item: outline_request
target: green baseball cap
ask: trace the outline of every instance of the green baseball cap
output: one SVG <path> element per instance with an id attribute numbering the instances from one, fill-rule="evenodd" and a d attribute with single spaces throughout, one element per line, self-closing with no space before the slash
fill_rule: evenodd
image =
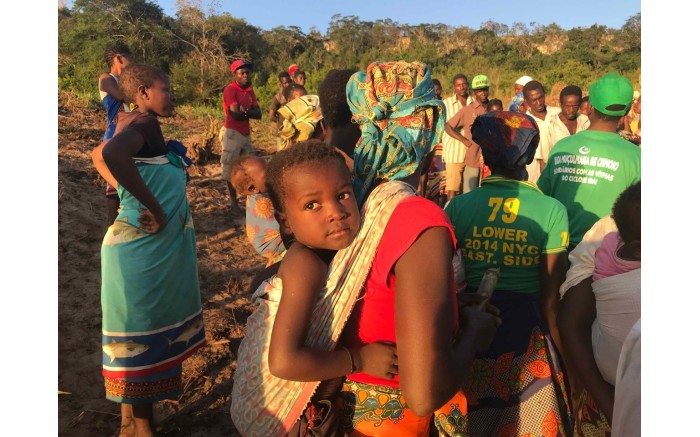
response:
<path id="1" fill-rule="evenodd" d="M 589 99 L 592 106 L 601 113 L 612 116 L 624 116 L 630 108 L 632 102 L 634 90 L 630 81 L 617 73 L 611 72 L 602 77 L 591 85 L 589 89 Z"/>
<path id="2" fill-rule="evenodd" d="M 485 75 L 476 75 L 472 80 L 471 85 L 471 89 L 481 89 L 490 87 L 488 77 Z"/>

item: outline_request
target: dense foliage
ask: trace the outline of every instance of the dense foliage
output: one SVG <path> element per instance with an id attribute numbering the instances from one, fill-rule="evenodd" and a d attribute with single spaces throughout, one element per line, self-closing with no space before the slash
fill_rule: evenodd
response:
<path id="1" fill-rule="evenodd" d="M 204 12 L 196 1 L 178 0 L 178 11 L 175 18 L 166 16 L 160 6 L 148 0 L 75 0 L 72 8 L 59 8 L 59 90 L 97 96 L 97 76 L 107 70 L 102 51 L 110 41 L 121 40 L 129 45 L 136 60 L 155 64 L 169 72 L 179 103 L 219 105 L 223 88 L 231 79 L 228 67 L 233 58 L 244 56 L 255 63 L 253 83 L 262 105 L 266 107 L 277 88 L 277 74 L 293 63 L 299 64 L 307 73 L 307 90 L 314 92 L 328 70 L 335 68 L 364 68 L 370 62 L 380 60 L 421 60 L 431 66 L 433 77 L 440 79 L 449 96 L 451 76 L 461 71 L 471 77 L 477 74 L 487 74 L 492 82 L 491 95 L 505 100 L 512 95 L 512 84 L 521 75 L 528 74 L 544 84 L 550 96 L 555 96 L 564 85 L 577 84 L 585 90 L 596 78 L 609 71 L 616 71 L 628 77 L 638 89 L 641 66 L 641 13 L 631 16 L 620 30 L 598 25 L 566 30 L 554 23 L 546 25 L 515 23 L 511 26 L 486 20 L 477 31 L 465 26 L 454 27 L 441 24 L 404 25 L 388 19 L 367 22 L 353 16 L 333 16 L 325 36 L 313 28 L 307 35 L 294 25 L 262 30 L 226 13 Z"/>

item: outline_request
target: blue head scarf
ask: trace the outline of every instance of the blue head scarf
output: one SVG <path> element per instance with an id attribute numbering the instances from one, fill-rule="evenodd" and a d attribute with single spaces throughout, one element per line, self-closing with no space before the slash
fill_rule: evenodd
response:
<path id="1" fill-rule="evenodd" d="M 397 180 L 413 174 L 425 155 L 431 151 L 439 141 L 445 127 L 445 107 L 443 102 L 436 98 L 429 67 L 425 63 L 399 61 L 395 62 L 374 62 L 368 66 L 366 72 L 357 72 L 350 79 L 346 87 L 347 100 L 353 115 L 353 121 L 361 126 L 361 136 L 354 150 L 353 187 L 358 204 L 362 204 L 375 180 Z"/>

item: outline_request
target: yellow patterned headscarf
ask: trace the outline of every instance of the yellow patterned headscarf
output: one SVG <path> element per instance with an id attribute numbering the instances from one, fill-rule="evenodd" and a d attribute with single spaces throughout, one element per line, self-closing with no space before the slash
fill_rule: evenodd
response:
<path id="1" fill-rule="evenodd" d="M 429 67 L 421 62 L 374 62 L 368 66 L 366 72 L 357 72 L 350 79 L 346 88 L 348 103 L 353 114 L 353 121 L 360 125 L 362 133 L 354 152 L 353 186 L 357 200 L 361 204 L 376 180 L 397 180 L 413 174 L 425 155 L 431 151 L 439 141 L 445 126 L 445 107 L 443 102 L 436 98 Z"/>
<path id="2" fill-rule="evenodd" d="M 306 95 L 295 99 L 280 108 L 277 112 L 284 119 L 278 133 L 283 141 L 280 150 L 282 150 L 297 142 L 311 139 L 318 124 L 323 117 L 320 108 L 318 95 Z"/>

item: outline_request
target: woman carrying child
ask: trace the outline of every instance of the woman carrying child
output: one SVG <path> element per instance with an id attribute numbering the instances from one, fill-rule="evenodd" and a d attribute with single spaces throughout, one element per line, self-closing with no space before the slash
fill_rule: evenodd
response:
<path id="1" fill-rule="evenodd" d="M 613 419 L 616 377 L 623 343 L 632 328 L 641 316 L 641 182 L 637 182 L 621 193 L 613 206 L 612 215 L 602 218 L 586 233 L 582 242 L 568 255 L 573 264 L 561 289 L 562 297 L 558 322 L 571 375 L 582 388 L 573 399 L 576 429 L 578 435 L 609 434 Z"/>
<path id="2" fill-rule="evenodd" d="M 371 63 L 366 73 L 355 74 L 347 87 L 348 99 L 356 121 L 362 125 L 363 137 L 355 150 L 354 193 L 361 203 L 359 230 L 347 247 L 335 253 L 326 251 L 326 244 L 309 243 L 308 235 L 317 234 L 321 241 L 351 232 L 352 226 L 341 224 L 354 214 L 353 207 L 321 209 L 328 223 L 337 222 L 330 231 L 326 225 L 306 226 L 286 215 L 279 218 L 298 240 L 296 227 L 303 233 L 305 251 L 315 253 L 303 265 L 317 265 L 309 275 L 300 266 L 291 273 L 282 293 L 280 277 L 274 277 L 257 289 L 258 309 L 248 320 L 248 333 L 242 344 L 232 398 L 231 414 L 238 429 L 244 435 L 286 435 L 300 418 L 314 425 L 314 414 L 303 413 L 320 381 L 350 375 L 342 390 L 342 402 L 331 403 L 331 409 L 344 403 L 340 431 L 353 435 L 427 436 L 436 410 L 436 426 L 448 435 L 463 429 L 467 402 L 460 390 L 469 364 L 477 349 L 488 346 L 499 319 L 490 314 L 464 310 L 459 320 L 451 263 L 455 245 L 450 223 L 442 210 L 433 203 L 415 195 L 422 158 L 434 145 L 444 124 L 443 105 L 434 98 L 434 89 L 428 67 L 420 62 Z M 314 167 L 296 166 L 283 174 L 281 188 L 285 196 L 298 192 L 288 185 L 300 175 L 319 191 L 295 207 L 312 211 L 318 208 L 323 178 L 330 178 L 317 163 Z M 345 188 L 336 194 L 338 201 L 347 202 Z M 337 185 L 345 187 L 350 180 L 348 175 Z M 408 176 L 413 186 L 397 181 Z M 340 172 L 340 164 L 324 166 Z M 293 245 L 281 263 L 289 261 Z M 425 262 L 425 253 L 431 253 L 431 264 Z M 269 192 L 276 191 L 268 179 Z M 326 279 L 319 277 L 327 269 Z"/>
<path id="3" fill-rule="evenodd" d="M 205 343 L 198 277 L 194 229 L 185 190 L 186 176 L 183 159 L 166 146 L 157 116 L 170 117 L 174 112 L 174 99 L 167 74 L 154 67 L 132 63 L 122 72 L 120 86 L 128 100 L 135 105 L 133 111 L 119 118 L 114 137 L 96 148 L 92 153 L 93 163 L 100 174 L 118 190 L 121 203 L 118 216 L 105 235 L 101 251 L 102 270 L 103 368 L 107 398 L 121 404 L 121 436 L 153 436 L 152 407 L 154 402 L 165 399 L 176 399 L 182 393 L 182 362 Z"/>

